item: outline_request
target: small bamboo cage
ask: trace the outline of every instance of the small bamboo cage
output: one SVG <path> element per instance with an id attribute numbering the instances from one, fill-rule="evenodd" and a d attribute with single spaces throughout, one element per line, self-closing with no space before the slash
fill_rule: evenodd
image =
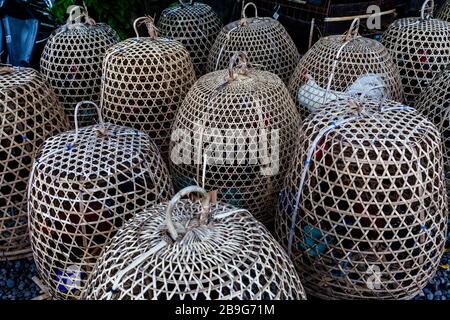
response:
<path id="1" fill-rule="evenodd" d="M 233 22 L 224 27 L 219 34 L 212 48 L 208 58 L 207 71 L 212 72 L 218 70 L 226 69 L 231 58 L 235 52 L 242 52 L 246 53 L 251 61 L 262 70 L 271 72 L 279 76 L 283 82 L 287 84 L 300 59 L 298 51 L 292 39 L 282 25 L 277 21 L 268 17 L 258 17 L 256 5 L 250 2 L 244 6 L 241 20 Z M 246 11 L 249 6 L 255 7 L 255 18 L 249 18 L 246 15 Z"/>
<path id="2" fill-rule="evenodd" d="M 105 244 L 125 222 L 135 214 L 157 203 L 165 201 L 171 196 L 173 191 L 168 171 L 156 147 L 146 134 L 134 129 L 103 123 L 100 116 L 100 124 L 79 129 L 76 122 L 76 130 L 61 134 L 48 139 L 42 146 L 37 156 L 30 179 L 29 196 L 29 208 L 31 243 L 39 275 L 52 297 L 62 299 L 73 299 L 78 297 Z M 77 115 L 80 104 L 74 109 Z M 96 107 L 94 103 L 89 104 Z"/>
<path id="3" fill-rule="evenodd" d="M 96 267 L 83 295 L 86 299 L 103 300 L 275 300 L 295 300 L 306 299 L 299 277 L 286 254 L 270 234 L 248 211 L 210 202 L 208 193 L 199 187 L 190 187 L 183 190 L 173 198 L 171 202 L 155 206 L 144 213 L 136 216 L 120 230 L 105 250 Z M 192 192 L 201 193 L 203 202 L 180 199 L 185 195 Z"/>
<path id="4" fill-rule="evenodd" d="M 201 3 L 193 2 L 193 0 L 186 4 L 183 0 L 179 0 L 180 4 L 176 6 L 165 9 L 162 13 L 157 25 L 158 30 L 160 30 L 162 36 L 172 38 L 182 43 L 189 52 L 197 75 L 200 76 L 206 72 L 206 64 L 210 50 L 214 42 L 222 27 L 220 19 L 209 5 Z"/>
<path id="5" fill-rule="evenodd" d="M 444 150 L 444 161 L 447 189 L 447 194 L 450 200 L 450 71 L 446 70 L 441 75 L 437 76 L 433 82 L 419 97 L 416 104 L 417 110 L 430 119 L 435 124 L 442 135 Z"/>
<path id="6" fill-rule="evenodd" d="M 406 18 L 398 20 L 391 25 L 383 35 L 382 42 L 390 52 L 395 62 L 399 68 L 407 104 L 414 105 L 418 96 L 431 83 L 435 76 L 445 69 L 450 63 L 450 23 L 437 19 L 432 19 L 433 1 L 427 0 L 423 6 L 420 18 Z"/>
<path id="7" fill-rule="evenodd" d="M 439 10 L 436 17 L 444 21 L 450 22 L 450 3 L 449 1 L 445 1 L 445 2 Z"/>
<path id="8" fill-rule="evenodd" d="M 443 166 L 440 134 L 433 124 L 421 116 L 413 109 L 388 100 L 380 105 L 380 100 L 362 99 L 336 99 L 320 112 L 309 117 L 302 128 L 300 136 L 300 146 L 288 175 L 285 188 L 280 195 L 280 204 L 276 222 L 277 235 L 296 265 L 307 293 L 323 299 L 409 299 L 415 297 L 433 277 L 439 266 L 445 243 L 447 228 L 447 200 L 443 178 Z"/>
<path id="9" fill-rule="evenodd" d="M 31 253 L 28 230 L 26 191 L 29 176 L 36 150 L 46 138 L 54 134 L 67 130 L 69 125 L 67 119 L 54 94 L 45 81 L 42 75 L 32 69 L 0 66 L 0 111 L 1 115 L 0 130 L 0 248 L 0 260 L 9 260 L 23 258 Z"/>
<path id="10" fill-rule="evenodd" d="M 386 97 L 396 101 L 403 101 L 403 90 L 399 71 L 387 49 L 377 41 L 359 36 L 360 19 L 355 19 L 347 34 L 330 36 L 322 38 L 303 56 L 292 77 L 289 84 L 289 89 L 300 111 L 303 116 L 314 113 L 329 101 L 339 96 L 357 96 L 369 91 L 373 97 L 380 98 Z M 370 90 L 377 86 L 378 90 Z"/>
<path id="11" fill-rule="evenodd" d="M 288 164 L 295 148 L 300 119 L 299 115 L 287 89 L 279 77 L 271 73 L 250 68 L 245 55 L 236 53 L 231 60 L 229 69 L 211 73 L 199 79 L 188 94 L 174 122 L 171 149 L 171 169 L 176 190 L 195 184 L 202 184 L 207 188 L 218 192 L 219 199 L 224 202 L 251 211 L 259 221 L 269 226 L 274 218 L 274 205 L 288 169 Z"/>
<path id="12" fill-rule="evenodd" d="M 107 49 L 120 40 L 115 31 L 105 24 L 97 23 L 89 17 L 86 8 L 74 7 L 66 25 L 56 30 L 48 40 L 41 58 L 41 71 L 54 90 L 60 102 L 63 106 L 73 126 L 74 123 L 74 108 L 78 102 L 87 100 L 99 103 L 100 99 L 102 68 L 102 62 Z M 88 107 L 80 117 L 79 122 L 81 126 L 92 125 L 95 120 L 95 109 Z"/>
<path id="13" fill-rule="evenodd" d="M 163 158 L 167 160 L 170 141 L 171 128 L 177 110 L 182 103 L 187 93 L 196 80 L 194 68 L 188 51 L 177 41 L 158 36 L 152 18 L 144 17 L 136 20 L 134 24 L 137 38 L 126 40 L 109 49 L 104 65 L 104 76 L 102 102 L 102 110 L 105 120 L 118 125 L 129 126 L 147 133 L 161 150 Z M 138 28 L 141 21 L 147 26 L 150 36 L 145 38 L 138 35 Z"/>

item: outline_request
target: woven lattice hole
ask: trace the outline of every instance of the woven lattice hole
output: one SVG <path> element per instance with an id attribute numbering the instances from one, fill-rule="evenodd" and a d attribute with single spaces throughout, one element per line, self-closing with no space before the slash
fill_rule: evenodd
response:
<path id="1" fill-rule="evenodd" d="M 308 293 L 324 299 L 408 299 L 417 295 L 433 276 L 439 266 L 441 256 L 445 245 L 447 222 L 447 200 L 443 178 L 443 167 L 440 134 L 433 124 L 411 109 L 400 106 L 396 103 L 387 101 L 381 111 L 376 100 L 359 101 L 363 108 L 360 115 L 352 110 L 349 101 L 338 99 L 314 116 L 310 116 L 300 131 L 300 146 L 288 175 L 286 187 L 281 193 L 279 209 L 276 222 L 277 235 L 286 248 L 292 252 L 292 257 Z M 301 179 L 306 169 L 306 180 Z"/>
<path id="2" fill-rule="evenodd" d="M 0 126 L 0 259 L 17 259 L 30 252 L 29 242 L 26 193 L 29 176 L 35 154 L 38 148 L 46 138 L 54 134 L 67 130 L 69 125 L 67 119 L 54 94 L 41 75 L 32 69 L 22 68 L 13 68 L 0 74 L 0 111 L 2 118 Z"/>
<path id="3" fill-rule="evenodd" d="M 146 134 L 132 129 L 109 124 L 101 125 L 80 129 L 77 137 L 76 132 L 69 132 L 52 138 L 46 141 L 39 152 L 32 183 L 30 205 L 30 223 L 32 247 L 39 274 L 53 296 L 57 298 L 69 299 L 77 297 L 105 244 L 123 224 L 135 214 L 156 203 L 167 200 L 171 196 L 172 188 L 167 169 L 156 147 Z M 106 132 L 106 136 L 99 135 L 99 131 Z"/>
<path id="4" fill-rule="evenodd" d="M 206 65 L 209 52 L 222 26 L 221 21 L 210 6 L 200 3 L 194 3 L 192 4 L 182 4 L 165 9 L 162 13 L 157 25 L 158 29 L 162 36 L 172 38 L 182 43 L 189 52 L 197 75 L 200 76 L 206 72 Z"/>

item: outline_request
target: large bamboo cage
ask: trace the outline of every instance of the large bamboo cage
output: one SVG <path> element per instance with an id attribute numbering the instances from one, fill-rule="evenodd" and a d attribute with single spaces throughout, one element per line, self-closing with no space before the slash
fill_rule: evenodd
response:
<path id="1" fill-rule="evenodd" d="M 186 2 L 179 0 L 180 4 L 176 6 L 165 9 L 162 13 L 157 25 L 158 30 L 160 30 L 161 35 L 167 37 L 172 38 L 182 43 L 189 52 L 197 75 L 202 76 L 206 71 L 206 64 L 210 50 L 214 42 L 222 27 L 222 23 L 220 19 L 210 6 L 202 3 L 193 2 L 193 0 Z"/>
<path id="2" fill-rule="evenodd" d="M 104 246 L 122 225 L 135 214 L 171 197 L 173 191 L 168 170 L 162 159 L 156 146 L 144 132 L 103 122 L 100 117 L 99 124 L 74 130 L 50 138 L 42 146 L 37 156 L 30 179 L 29 196 L 29 208 L 31 243 L 38 272 L 50 295 L 58 299 L 77 299 Z M 76 115 L 81 102 L 74 111 Z M 96 107 L 91 101 L 89 104 Z"/>
<path id="3" fill-rule="evenodd" d="M 104 73 L 102 103 L 102 110 L 105 120 L 118 125 L 129 126 L 145 132 L 150 136 L 160 149 L 164 159 L 167 160 L 170 141 L 171 129 L 177 110 L 182 103 L 187 93 L 196 80 L 196 76 L 189 53 L 180 42 L 158 36 L 152 18 L 144 17 L 136 20 L 134 24 L 137 38 L 126 40 L 109 49 L 104 64 Z M 138 33 L 139 22 L 144 22 L 148 29 L 150 37 L 140 37 Z"/>
<path id="4" fill-rule="evenodd" d="M 219 34 L 212 48 L 208 58 L 207 71 L 211 72 L 219 70 L 226 69 L 231 58 L 235 52 L 242 52 L 246 53 L 255 66 L 263 70 L 271 72 L 277 75 L 287 84 L 300 59 L 298 51 L 293 41 L 285 29 L 278 21 L 268 17 L 258 17 L 257 9 L 255 5 L 250 2 L 243 7 L 242 14 L 242 18 L 225 26 Z M 253 6 L 255 10 L 255 17 L 251 18 L 246 16 L 246 11 L 249 6 Z"/>
<path id="5" fill-rule="evenodd" d="M 419 97 L 416 104 L 417 110 L 427 117 L 436 125 L 442 136 L 444 151 L 444 163 L 447 188 L 447 194 L 450 200 L 450 70 L 446 70 L 441 75 L 437 76 L 433 82 Z"/>
<path id="6" fill-rule="evenodd" d="M 190 187 L 183 190 L 168 203 L 160 204 L 135 217 L 120 230 L 105 250 L 90 278 L 83 297 L 96 300 L 297 300 L 306 299 L 303 288 L 293 265 L 281 247 L 264 227 L 248 211 L 212 202 L 208 193 L 200 187 Z M 202 200 L 181 200 L 183 196 L 194 192 L 201 195 Z"/>
<path id="7" fill-rule="evenodd" d="M 356 19 L 347 33 L 343 35 L 335 35 L 322 38 L 303 56 L 292 77 L 289 84 L 289 89 L 301 113 L 305 117 L 311 113 L 315 113 L 328 102 L 338 97 L 351 96 L 359 96 L 369 91 L 372 97 L 380 99 L 384 97 L 396 101 L 403 101 L 403 89 L 399 71 L 388 51 L 382 44 L 374 40 L 359 36 L 360 19 Z"/>
<path id="8" fill-rule="evenodd" d="M 440 134 L 434 125 L 411 108 L 388 100 L 381 102 L 377 99 L 362 99 L 338 99 L 330 103 L 321 111 L 309 117 L 300 131 L 300 145 L 289 172 L 285 188 L 280 194 L 280 204 L 276 222 L 277 235 L 293 260 L 299 272 L 307 294 L 324 299 L 410 299 L 419 294 L 432 278 L 439 266 L 445 243 L 447 228 L 447 200 L 444 183 L 442 150 Z"/>
<path id="9" fill-rule="evenodd" d="M 200 78 L 190 91 L 180 109 L 173 126 L 173 138 L 171 146 L 171 170 L 176 190 L 195 184 L 201 184 L 208 189 L 218 191 L 218 196 L 221 201 L 251 211 L 259 221 L 269 226 L 274 219 L 274 207 L 295 148 L 300 121 L 299 115 L 286 87 L 279 77 L 271 73 L 250 68 L 243 54 L 235 54 L 228 70 L 217 71 Z"/>
<path id="10" fill-rule="evenodd" d="M 67 119 L 54 94 L 45 81 L 41 74 L 29 68 L 17 68 L 6 66 L 0 66 L 0 111 L 1 115 L 0 132 L 0 261 L 19 259 L 31 254 L 28 230 L 26 188 L 36 150 L 46 138 L 54 134 L 67 130 L 69 125 Z"/>
<path id="11" fill-rule="evenodd" d="M 74 108 L 78 102 L 86 100 L 93 101 L 98 104 L 100 100 L 102 69 L 102 63 L 107 49 L 119 41 L 119 38 L 115 31 L 105 24 L 97 23 L 88 16 L 87 10 L 79 7 L 74 7 L 66 25 L 56 30 L 48 40 L 41 57 L 41 71 L 55 92 L 60 102 L 63 106 L 73 127 L 74 121 Z M 86 108 L 78 121 L 81 126 L 95 124 L 95 108 Z"/>
<path id="12" fill-rule="evenodd" d="M 382 42 L 390 52 L 392 57 L 399 68 L 405 95 L 405 100 L 408 105 L 414 105 L 417 98 L 424 89 L 428 87 L 436 75 L 448 67 L 450 63 L 450 23 L 437 19 L 432 19 L 432 13 L 433 1 L 427 0 L 423 6 L 420 18 L 406 18 L 395 21 L 383 35 Z"/>
<path id="13" fill-rule="evenodd" d="M 446 1 L 439 10 L 436 16 L 437 18 L 445 21 L 450 22 L 450 2 L 448 1 Z"/>

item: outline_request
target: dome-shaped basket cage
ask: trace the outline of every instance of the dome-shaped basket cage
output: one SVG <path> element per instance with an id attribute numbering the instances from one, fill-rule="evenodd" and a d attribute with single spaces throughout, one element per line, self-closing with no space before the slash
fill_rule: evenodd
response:
<path id="1" fill-rule="evenodd" d="M 210 50 L 213 45 L 216 38 L 222 28 L 222 24 L 219 18 L 210 6 L 202 3 L 193 2 L 193 0 L 186 4 L 183 0 L 180 0 L 180 5 L 168 8 L 163 11 L 157 25 L 157 27 L 162 36 L 172 38 L 182 43 L 189 52 L 197 75 L 200 76 L 205 74 L 207 61 Z"/>
<path id="2" fill-rule="evenodd" d="M 445 244 L 447 224 L 447 200 L 443 178 L 442 149 L 440 135 L 435 126 L 413 109 L 388 100 L 381 105 L 379 101 L 362 98 L 358 100 L 336 99 L 321 111 L 309 117 L 302 127 L 299 139 L 301 143 L 289 172 L 285 188 L 280 194 L 280 203 L 276 224 L 278 238 L 286 248 L 301 275 L 302 282 L 308 294 L 325 299 L 409 299 L 419 294 L 438 269 Z"/>
<path id="3" fill-rule="evenodd" d="M 450 3 L 449 1 L 445 1 L 445 2 L 439 10 L 436 16 L 436 18 L 449 22 L 450 22 Z"/>
<path id="4" fill-rule="evenodd" d="M 446 70 L 441 75 L 437 76 L 433 82 L 419 97 L 416 104 L 417 110 L 430 119 L 435 124 L 442 135 L 444 150 L 444 163 L 447 187 L 447 193 L 450 200 L 450 70 Z"/>
<path id="5" fill-rule="evenodd" d="M 241 20 L 233 22 L 224 27 L 219 34 L 212 48 L 208 59 L 207 68 L 207 72 L 211 72 L 219 70 L 226 69 L 231 58 L 235 52 L 245 52 L 254 65 L 263 70 L 271 72 L 279 76 L 283 82 L 287 84 L 299 61 L 300 56 L 296 47 L 293 41 L 285 29 L 278 21 L 268 17 L 258 17 L 256 6 L 250 2 L 244 6 Z M 255 18 L 247 18 L 245 12 L 250 5 L 255 8 Z"/>
<path id="6" fill-rule="evenodd" d="M 77 298 L 106 243 L 125 222 L 137 213 L 171 197 L 173 191 L 168 171 L 155 145 L 145 133 L 129 128 L 103 123 L 100 116 L 100 124 L 83 128 L 68 132 L 50 138 L 42 146 L 37 156 L 30 179 L 29 194 L 29 212 L 32 249 L 39 275 L 52 297 L 63 299 Z M 74 109 L 77 115 L 80 104 Z M 90 106 L 97 107 L 91 101 Z"/>
<path id="7" fill-rule="evenodd" d="M 120 125 L 129 126 L 145 132 L 150 136 L 160 149 L 164 159 L 167 160 L 170 141 L 171 128 L 177 110 L 182 103 L 187 93 L 196 80 L 196 76 L 189 53 L 179 41 L 158 37 L 152 18 L 144 17 L 136 20 L 134 24 L 136 33 L 138 37 L 124 41 L 111 48 L 108 52 L 104 64 L 104 76 L 102 93 L 102 111 L 106 121 Z M 138 28 L 140 20 L 144 22 L 148 29 L 150 37 L 139 37 Z"/>
<path id="8" fill-rule="evenodd" d="M 315 112 L 328 102 L 338 97 L 349 96 L 357 96 L 369 91 L 374 98 L 386 97 L 395 101 L 403 101 L 403 89 L 399 72 L 397 67 L 386 48 L 377 41 L 359 36 L 359 19 L 355 19 L 347 34 L 330 36 L 322 38 L 303 56 L 292 77 L 289 84 L 289 89 L 303 117 Z M 378 90 L 369 90 L 379 86 Z"/>
<path id="9" fill-rule="evenodd" d="M 306 298 L 298 276 L 287 255 L 264 227 L 247 211 L 220 204 L 210 202 L 208 194 L 202 188 L 190 187 L 183 190 L 173 198 L 171 202 L 158 205 L 141 214 L 137 215 L 119 231 L 102 254 L 82 296 L 87 299 L 104 300 L 250 300 L 298 300 Z M 199 193 L 203 196 L 202 202 L 194 200 L 180 200 L 183 196 L 192 192 Z"/>
<path id="10" fill-rule="evenodd" d="M 1 115 L 0 130 L 0 260 L 18 259 L 31 254 L 28 229 L 26 190 L 33 161 L 37 149 L 47 137 L 67 130 L 69 126 L 68 121 L 53 92 L 49 87 L 42 75 L 32 69 L 26 68 L 17 68 L 6 66 L 0 66 L 0 111 Z"/>
<path id="11" fill-rule="evenodd" d="M 228 70 L 214 72 L 200 78 L 190 91 L 181 107 L 174 123 L 171 150 L 171 170 L 176 190 L 202 183 L 208 189 L 218 191 L 218 196 L 221 201 L 251 211 L 259 221 L 269 226 L 274 218 L 274 206 L 277 202 L 277 196 L 282 187 L 283 181 L 288 169 L 288 164 L 295 149 L 298 131 L 300 124 L 300 117 L 286 87 L 279 77 L 269 72 L 256 70 L 249 68 L 244 54 L 235 54 Z"/>
<path id="12" fill-rule="evenodd" d="M 98 104 L 100 100 L 102 69 L 102 63 L 107 49 L 119 42 L 119 38 L 115 31 L 105 24 L 95 22 L 89 17 L 85 8 L 74 7 L 67 24 L 56 30 L 48 40 L 41 57 L 41 71 L 53 89 L 68 115 L 72 125 L 74 124 L 74 108 L 78 102 L 86 100 L 93 101 Z M 95 108 L 86 108 L 78 121 L 81 126 L 95 124 Z M 87 20 L 83 23 L 79 21 L 83 19 Z"/>
<path id="13" fill-rule="evenodd" d="M 382 38 L 382 42 L 390 52 L 394 62 L 398 65 L 404 90 L 405 100 L 408 105 L 414 105 L 418 96 L 431 83 L 435 76 L 445 69 L 450 63 L 450 23 L 437 19 L 432 19 L 432 13 L 427 13 L 428 4 L 432 8 L 433 1 L 426 0 L 422 8 L 421 18 L 406 18 L 395 21 L 385 32 Z"/>

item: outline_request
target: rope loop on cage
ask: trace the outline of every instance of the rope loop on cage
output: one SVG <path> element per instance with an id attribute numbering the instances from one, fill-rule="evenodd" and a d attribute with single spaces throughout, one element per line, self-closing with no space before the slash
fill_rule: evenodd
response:
<path id="1" fill-rule="evenodd" d="M 359 18 L 355 18 L 352 23 L 344 38 L 344 42 L 351 41 L 351 40 L 356 38 L 359 36 L 360 20 Z"/>
<path id="2" fill-rule="evenodd" d="M 137 39 L 140 39 L 139 29 L 137 28 L 143 24 L 145 24 L 151 39 L 155 39 L 158 38 L 158 30 L 155 25 L 154 20 L 152 17 L 148 16 L 145 16 L 138 18 L 134 21 L 133 26 Z"/>
<path id="3" fill-rule="evenodd" d="M 243 52 L 235 52 L 231 58 L 229 63 L 228 72 L 228 81 L 232 81 L 236 80 L 239 75 L 247 75 L 249 69 L 248 56 Z"/>
<path id="4" fill-rule="evenodd" d="M 250 2 L 245 5 L 244 5 L 242 9 L 241 14 L 240 26 L 243 26 L 248 25 L 248 20 L 247 22 L 248 17 L 246 14 L 247 9 L 251 6 L 254 8 L 255 15 L 254 18 L 257 19 L 259 18 L 258 14 L 258 10 L 256 4 L 252 2 Z"/>
<path id="5" fill-rule="evenodd" d="M 191 186 L 182 190 L 176 194 L 168 204 L 165 214 L 165 220 L 168 230 L 169 234 L 173 241 L 177 241 L 179 234 L 175 227 L 172 217 L 173 211 L 177 203 L 185 196 L 189 195 L 193 193 L 200 194 L 202 197 L 201 203 L 202 209 L 199 219 L 199 224 L 204 225 L 208 222 L 210 214 L 210 197 L 207 191 L 201 187 L 195 186 Z"/>
<path id="6" fill-rule="evenodd" d="M 104 123 L 101 110 L 99 106 L 95 103 L 91 101 L 81 101 L 76 105 L 74 113 L 75 136 L 75 142 L 77 141 L 79 132 L 78 115 L 80 107 L 84 105 L 91 105 L 95 107 L 97 111 L 100 125 L 103 125 Z M 107 135 L 106 132 L 102 131 L 103 130 L 98 130 L 98 134 L 99 136 L 103 136 Z"/>
<path id="7" fill-rule="evenodd" d="M 193 5 L 194 1 L 192 0 L 187 1 L 181 0 L 179 0 L 180 5 L 182 6 Z"/>
<path id="8" fill-rule="evenodd" d="M 421 11 L 421 19 L 424 20 L 432 19 L 433 18 L 434 10 L 434 0 L 426 0 L 422 6 Z"/>

